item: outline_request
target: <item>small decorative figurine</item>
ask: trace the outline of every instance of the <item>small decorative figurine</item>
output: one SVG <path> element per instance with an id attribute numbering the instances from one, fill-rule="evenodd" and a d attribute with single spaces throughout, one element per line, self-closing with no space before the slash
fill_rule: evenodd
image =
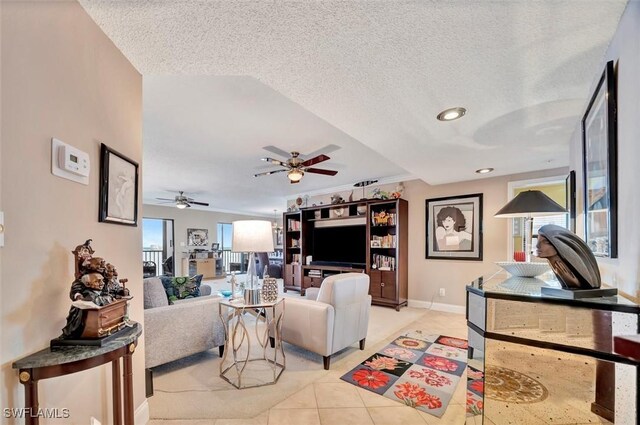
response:
<path id="1" fill-rule="evenodd" d="M 52 346 L 58 342 L 71 339 L 98 338 L 109 335 L 127 325 L 126 312 L 126 301 L 131 298 L 128 290 L 124 286 L 128 279 L 118 279 L 118 274 L 115 267 L 100 257 L 93 257 L 94 250 L 90 246 L 92 239 L 87 239 L 85 243 L 76 247 L 74 251 L 75 279 L 71 286 L 69 295 L 72 303 L 62 334 L 58 339 L 52 341 Z M 103 307 L 108 307 L 114 314 L 99 314 Z M 87 329 L 87 323 L 98 323 L 98 329 Z M 109 317 L 110 323 L 103 323 L 103 319 Z"/>
<path id="2" fill-rule="evenodd" d="M 336 204 L 343 203 L 344 201 L 344 200 L 340 195 L 336 193 L 331 196 L 331 204 Z"/>
<path id="3" fill-rule="evenodd" d="M 405 188 L 403 182 L 400 182 L 396 187 L 394 192 L 391 193 L 391 197 L 397 199 L 402 197 Z"/>
<path id="4" fill-rule="evenodd" d="M 241 298 L 242 296 L 239 291 L 238 282 L 235 273 L 237 272 L 231 272 L 232 275 L 230 280 L 231 290 L 232 292 L 231 299 L 234 300 L 238 298 Z"/>

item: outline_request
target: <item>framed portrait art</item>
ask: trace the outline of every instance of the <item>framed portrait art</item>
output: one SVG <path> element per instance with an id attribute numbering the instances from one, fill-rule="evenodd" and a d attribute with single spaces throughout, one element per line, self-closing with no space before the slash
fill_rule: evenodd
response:
<path id="1" fill-rule="evenodd" d="M 582 120 L 583 157 L 585 230 L 585 241 L 595 256 L 617 258 L 617 180 L 616 171 L 617 167 L 616 96 L 614 70 L 613 61 L 609 61 L 595 89 Z"/>
<path id="2" fill-rule="evenodd" d="M 99 200 L 99 221 L 126 225 L 137 226 L 138 200 L 138 163 L 111 149 L 103 143 L 101 147 Z"/>
<path id="3" fill-rule="evenodd" d="M 477 261 L 482 261 L 482 193 L 430 199 L 425 200 L 426 214 L 426 259 L 466 260 Z"/>

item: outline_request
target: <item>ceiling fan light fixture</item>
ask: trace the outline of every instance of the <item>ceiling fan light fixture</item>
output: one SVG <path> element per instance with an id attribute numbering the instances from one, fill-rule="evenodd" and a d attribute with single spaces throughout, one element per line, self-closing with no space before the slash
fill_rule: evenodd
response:
<path id="1" fill-rule="evenodd" d="M 179 209 L 184 209 L 190 206 L 189 205 L 187 202 L 183 201 L 177 201 L 176 206 Z"/>
<path id="2" fill-rule="evenodd" d="M 437 115 L 437 119 L 441 121 L 450 121 L 458 119 L 465 115 L 467 110 L 462 107 L 455 107 L 444 110 Z"/>
<path id="3" fill-rule="evenodd" d="M 297 182 L 301 180 L 304 174 L 305 173 L 301 170 L 297 169 L 292 169 L 287 173 L 287 177 L 293 182 Z"/>

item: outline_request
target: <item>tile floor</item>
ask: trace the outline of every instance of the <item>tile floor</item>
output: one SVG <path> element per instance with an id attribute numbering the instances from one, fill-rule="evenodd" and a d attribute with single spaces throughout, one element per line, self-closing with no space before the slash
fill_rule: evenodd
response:
<path id="1" fill-rule="evenodd" d="M 444 415 L 440 419 L 371 392 L 356 387 L 341 380 L 341 376 L 352 368 L 352 364 L 340 363 L 332 366 L 330 373 L 317 380 L 283 401 L 253 418 L 247 419 L 150 420 L 149 425 L 426 425 L 461 425 L 465 424 L 466 374 L 462 378 Z M 577 422 L 567 422 L 568 418 L 560 418 L 566 414 L 567 404 L 575 399 L 575 394 L 571 394 L 571 400 L 565 398 L 562 407 L 563 411 L 549 421 L 541 421 L 538 413 L 534 416 L 531 409 L 559 409 L 553 398 L 548 398 L 546 402 L 527 406 L 497 404 L 494 411 L 499 411 L 493 420 L 486 418 L 483 425 L 521 424 L 528 425 L 541 425 L 545 423 L 602 424 L 608 422 L 589 414 L 588 407 L 578 406 L 581 411 L 576 417 Z M 442 334 L 466 338 L 467 334 L 466 322 L 463 315 L 430 311 L 426 311 L 425 316 L 405 328 L 405 330 L 423 329 L 433 334 Z M 555 385 L 568 377 L 559 378 L 552 367 L 548 367 L 547 385 Z M 539 363 L 536 369 L 531 363 L 530 368 L 542 375 Z M 589 388 L 587 399 L 593 395 Z M 573 383 L 570 387 L 575 388 L 574 380 L 570 379 Z M 532 354 L 528 351 L 523 351 L 528 356 Z M 390 334 L 389 341 L 396 336 Z"/>
<path id="2" fill-rule="evenodd" d="M 374 393 L 356 387 L 341 380 L 341 376 L 352 368 L 352 364 L 339 364 L 331 367 L 331 372 L 270 409 L 251 419 L 240 419 L 150 420 L 148 425 L 439 425 L 463 425 L 465 420 L 465 412 L 466 376 L 461 380 L 443 418 L 437 418 Z M 465 338 L 467 330 L 464 315 L 430 311 L 421 320 L 408 326 L 407 330 L 420 329 L 427 329 L 434 334 L 443 334 Z M 389 335 L 390 339 L 397 335 Z"/>

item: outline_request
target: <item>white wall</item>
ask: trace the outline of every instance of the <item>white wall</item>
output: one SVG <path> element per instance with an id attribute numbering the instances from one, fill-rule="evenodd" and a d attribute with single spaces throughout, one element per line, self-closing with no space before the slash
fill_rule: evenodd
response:
<path id="1" fill-rule="evenodd" d="M 617 286 L 619 290 L 633 297 L 640 297 L 640 221 L 637 216 L 640 211 L 640 190 L 637 185 L 640 180 L 640 119 L 640 81 L 638 77 L 640 73 L 640 1 L 630 1 L 627 6 L 614 36 L 603 59 L 597 68 L 593 69 L 593 82 L 588 97 L 594 90 L 607 61 L 613 60 L 616 68 L 617 81 L 618 155 L 618 259 L 598 259 L 598 261 L 604 282 Z M 577 190 L 577 209 L 579 213 L 577 223 L 577 233 L 584 238 L 584 220 L 583 201 L 584 197 L 582 155 L 582 136 L 580 122 L 578 122 L 570 145 L 571 159 L 571 168 L 576 170 Z"/>
<path id="2" fill-rule="evenodd" d="M 61 334 L 70 305 L 69 293 L 74 271 L 71 249 L 91 237 L 97 254 L 115 265 L 121 277 L 129 279 L 129 288 L 134 296 L 129 313 L 133 320 L 142 321 L 142 271 L 140 265 L 141 228 L 102 223 L 98 222 L 98 186 L 100 141 L 140 163 L 142 158 L 142 80 L 140 75 L 76 2 L 31 2 L 2 2 L 1 30 L 2 104 L 0 202 L 5 212 L 6 233 L 0 275 L 1 349 L 0 407 L 24 407 L 23 388 L 10 364 L 19 358 L 47 347 L 50 340 Z M 110 364 L 68 376 L 41 381 L 39 388 L 41 407 L 70 409 L 71 418 L 64 423 L 87 425 L 92 415 L 105 424 L 112 423 Z M 50 139 L 54 136 L 89 153 L 93 171 L 87 186 L 52 176 Z M 134 356 L 134 407 L 145 406 L 144 377 L 144 343 L 142 339 Z M 60 419 L 40 422 L 62 424 Z M 15 423 L 3 418 L 4 423 Z"/>

